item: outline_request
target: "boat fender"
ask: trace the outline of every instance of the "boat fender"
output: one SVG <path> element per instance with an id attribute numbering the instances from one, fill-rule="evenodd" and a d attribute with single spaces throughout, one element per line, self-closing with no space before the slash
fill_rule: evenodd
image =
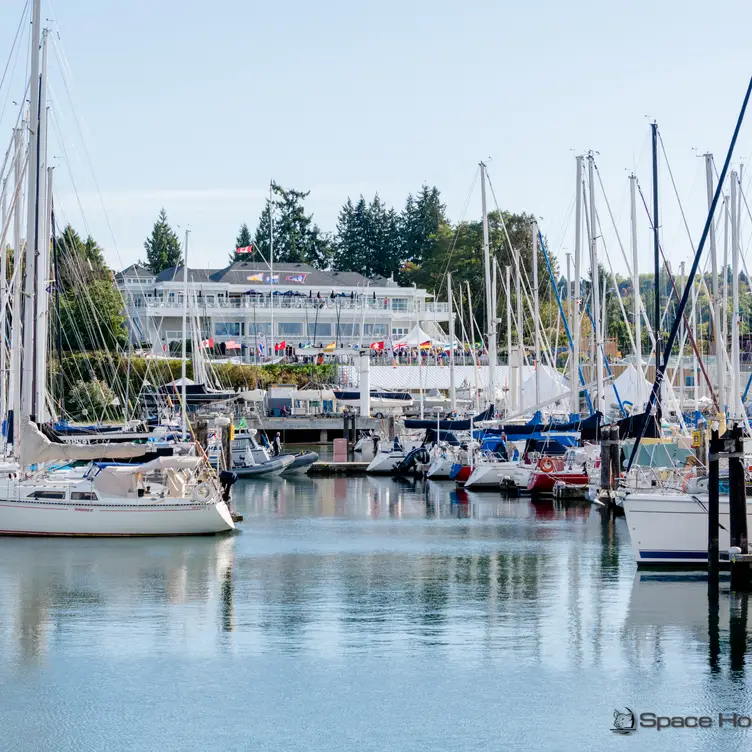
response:
<path id="1" fill-rule="evenodd" d="M 204 501 L 208 501 L 212 498 L 213 492 L 212 485 L 206 482 L 203 482 L 196 487 L 194 491 L 194 497 L 199 500 Z"/>

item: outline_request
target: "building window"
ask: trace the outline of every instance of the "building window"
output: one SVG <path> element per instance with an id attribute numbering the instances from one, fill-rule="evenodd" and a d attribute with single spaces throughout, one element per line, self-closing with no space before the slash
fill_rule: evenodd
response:
<path id="1" fill-rule="evenodd" d="M 391 303 L 392 310 L 399 311 L 408 311 L 408 298 L 392 298 Z"/>
<path id="2" fill-rule="evenodd" d="M 241 330 L 240 322 L 215 322 L 215 336 L 226 336 L 235 337 L 240 336 Z"/>
<path id="3" fill-rule="evenodd" d="M 383 323 L 376 323 L 372 324 L 366 323 L 364 325 L 364 336 L 385 336 L 387 333 L 387 325 Z"/>
<path id="4" fill-rule="evenodd" d="M 249 323 L 247 326 L 249 336 L 258 335 L 265 334 L 263 335 L 270 336 L 271 334 L 271 323 Z"/>
<path id="5" fill-rule="evenodd" d="M 409 332 L 406 328 L 400 327 L 393 327 L 392 330 L 392 336 L 396 336 L 400 337 L 405 335 Z"/>
<path id="6" fill-rule="evenodd" d="M 278 334 L 282 336 L 302 336 L 304 329 L 302 322 L 278 322 Z"/>
<path id="7" fill-rule="evenodd" d="M 344 337 L 352 337 L 359 336 L 360 332 L 360 324 L 346 323 L 341 322 L 338 326 L 336 325 L 335 331 L 337 332 L 337 336 Z"/>
<path id="8" fill-rule="evenodd" d="M 332 324 L 328 322 L 308 323 L 308 337 L 314 337 L 318 340 L 320 338 L 328 338 L 332 336 Z"/>

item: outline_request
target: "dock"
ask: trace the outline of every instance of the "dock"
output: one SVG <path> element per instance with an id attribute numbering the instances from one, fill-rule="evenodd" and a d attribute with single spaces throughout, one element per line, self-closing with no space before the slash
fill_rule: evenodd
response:
<path id="1" fill-rule="evenodd" d="M 337 462 L 319 461 L 313 463 L 307 471 L 307 475 L 313 477 L 355 476 L 365 475 L 369 462 Z"/>

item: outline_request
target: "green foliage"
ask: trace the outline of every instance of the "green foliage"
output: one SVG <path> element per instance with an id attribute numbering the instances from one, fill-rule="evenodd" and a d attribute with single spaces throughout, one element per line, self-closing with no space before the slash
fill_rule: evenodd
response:
<path id="1" fill-rule="evenodd" d="M 122 297 L 109 278 L 100 278 L 92 281 L 85 286 L 72 289 L 61 294 L 60 307 L 60 319 L 63 335 L 63 350 L 97 350 L 103 347 L 114 350 L 127 344 L 127 334 Z"/>
<path id="2" fill-rule="evenodd" d="M 89 381 L 77 380 L 67 392 L 66 409 L 73 418 L 81 420 L 100 420 L 104 418 L 115 418 L 118 410 L 118 402 L 115 394 L 104 380 L 96 378 Z"/>
<path id="3" fill-rule="evenodd" d="M 306 214 L 303 203 L 310 193 L 284 188 L 276 183 L 272 183 L 272 200 L 268 201 L 261 215 L 255 234 L 255 245 L 264 258 L 270 259 L 271 242 L 273 237 L 274 261 L 282 263 L 305 263 L 321 269 L 328 268 L 331 258 L 331 245 L 329 239 L 314 222 L 312 214 Z"/>
<path id="4" fill-rule="evenodd" d="M 69 223 L 57 239 L 58 267 L 58 278 L 61 291 L 66 292 L 74 289 L 81 285 L 87 285 L 96 280 L 109 279 L 110 272 L 105 262 L 102 249 L 96 241 L 89 235 L 84 241 Z"/>
<path id="5" fill-rule="evenodd" d="M 181 246 L 177 236 L 168 223 L 165 209 L 162 208 L 150 236 L 144 243 L 147 256 L 147 265 L 153 274 L 158 274 L 162 271 L 180 265 L 182 258 Z"/>
<path id="6" fill-rule="evenodd" d="M 253 254 L 237 254 L 237 248 L 244 248 L 253 245 L 252 236 L 246 223 L 243 223 L 240 228 L 238 235 L 235 242 L 235 247 L 233 251 L 230 255 L 230 263 L 234 263 L 238 261 L 248 261 L 252 259 L 255 254 L 255 248 Z"/>

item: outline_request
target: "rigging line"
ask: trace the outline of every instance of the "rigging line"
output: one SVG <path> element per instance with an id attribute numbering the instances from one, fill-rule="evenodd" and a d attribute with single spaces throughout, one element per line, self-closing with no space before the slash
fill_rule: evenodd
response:
<path id="1" fill-rule="evenodd" d="M 512 255 L 512 261 L 516 260 L 522 273 L 521 282 L 521 287 L 524 294 L 524 299 L 527 304 L 530 315 L 528 323 L 528 334 L 533 326 L 529 323 L 535 321 L 535 317 L 534 308 L 531 301 L 532 287 L 523 260 L 521 252 L 513 248 L 506 224 L 503 214 L 496 196 L 491 179 L 486 170 L 486 175 L 488 179 L 489 186 L 496 208 L 498 212 L 503 230 Z M 544 328 L 541 328 L 540 332 L 544 347 L 548 351 L 550 360 L 551 345 L 547 334 Z M 529 364 L 528 356 L 525 352 L 525 361 L 528 366 Z M 523 326 L 520 330 L 524 335 Z M 537 257 L 534 261 L 537 263 Z"/>
<path id="2" fill-rule="evenodd" d="M 720 412 L 720 407 L 713 388 L 701 354 L 699 350 L 686 313 L 683 310 L 682 315 L 686 331 L 689 337 L 690 342 L 707 385 L 715 408 Z M 673 274 L 672 274 L 661 243 L 659 242 L 659 248 L 674 295 L 677 301 L 682 302 L 678 292 Z M 638 181 L 638 190 L 647 216 L 652 230 L 654 228 L 653 220 Z M 681 352 L 679 356 L 681 359 Z"/>
<path id="3" fill-rule="evenodd" d="M 3 86 L 11 59 L 13 60 L 13 64 L 10 76 L 8 90 L 5 97 L 0 115 L 0 123 L 2 123 L 10 96 L 11 87 L 10 82 L 14 75 L 22 47 L 27 47 L 30 45 L 19 45 L 14 56 L 14 51 L 22 26 L 23 26 L 30 0 L 26 0 L 19 23 L 3 74 L 2 79 L 0 79 L 0 92 Z M 25 93 L 19 110 L 20 113 L 25 109 L 24 105 L 26 98 Z M 24 33 L 24 39 L 28 36 Z M 28 83 L 25 92 L 28 90 Z M 30 28 L 28 33 L 30 36 Z"/>
<path id="4" fill-rule="evenodd" d="M 683 293 L 680 305 L 680 313 L 686 306 L 705 244 L 712 226 L 713 216 L 722 192 L 722 185 L 725 179 L 752 92 L 752 78 L 750 78 L 738 118 L 736 123 L 720 177 L 709 208 L 699 245 L 691 267 L 686 287 Z M 678 324 L 676 320 L 670 332 L 664 349 L 663 360 L 656 372 L 656 377 L 648 401 L 646 412 L 650 413 L 654 407 L 668 363 L 669 357 L 678 332 Z M 649 421 L 645 420 L 638 436 L 633 445 L 627 468 L 627 472 L 631 469 L 643 438 Z M 734 396 L 738 401 L 739 395 Z"/>
<path id="5" fill-rule="evenodd" d="M 454 238 L 450 247 L 449 254 L 441 278 L 439 289 L 444 286 L 445 280 L 460 233 L 463 228 L 463 221 L 468 209 L 469 205 L 480 171 L 480 167 L 477 167 L 469 190 L 466 199 L 457 227 Z M 434 288 L 434 294 L 436 294 L 436 288 Z"/>

